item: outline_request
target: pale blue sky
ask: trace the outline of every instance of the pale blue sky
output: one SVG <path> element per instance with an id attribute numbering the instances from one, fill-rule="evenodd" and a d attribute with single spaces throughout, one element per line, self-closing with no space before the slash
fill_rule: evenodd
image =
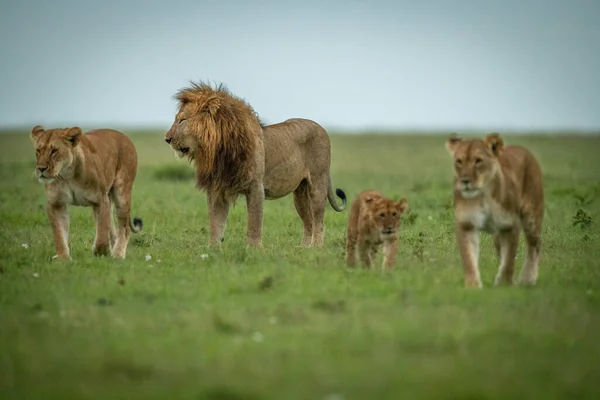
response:
<path id="1" fill-rule="evenodd" d="M 0 126 L 77 125 L 88 127 L 169 126 L 175 113 L 173 94 L 191 80 L 202 79 L 225 83 L 234 93 L 248 100 L 267 124 L 298 116 L 313 119 L 330 128 L 437 129 L 600 129 L 600 0 L 497 0 L 347 1 L 307 0 L 299 2 L 274 1 L 32 0 L 0 0 Z"/>

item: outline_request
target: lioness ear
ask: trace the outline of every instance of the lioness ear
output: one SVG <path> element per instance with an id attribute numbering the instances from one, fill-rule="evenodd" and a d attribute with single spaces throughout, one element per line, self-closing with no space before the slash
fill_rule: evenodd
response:
<path id="1" fill-rule="evenodd" d="M 487 145 L 496 157 L 497 156 L 498 156 L 503 149 L 504 148 L 504 144 L 503 140 L 498 133 L 490 133 L 485 139 L 485 141 Z"/>
<path id="2" fill-rule="evenodd" d="M 400 201 L 396 202 L 396 207 L 398 210 L 400 214 L 404 214 L 408 207 L 408 202 L 406 198 L 402 198 Z"/>
<path id="3" fill-rule="evenodd" d="M 78 127 L 72 127 L 67 130 L 64 135 L 65 141 L 68 145 L 75 147 L 78 143 L 82 134 L 82 130 Z"/>
<path id="4" fill-rule="evenodd" d="M 220 107 L 220 99 L 216 98 L 212 98 L 206 102 L 204 109 L 212 116 L 216 114 Z"/>
<path id="5" fill-rule="evenodd" d="M 31 137 L 32 139 L 36 139 L 40 134 L 44 132 L 44 128 L 42 126 L 38 125 L 37 125 L 32 129 L 31 133 Z"/>
<path id="6" fill-rule="evenodd" d="M 454 155 L 457 145 L 463 140 L 455 133 L 448 138 L 448 139 L 445 144 L 445 146 L 448 152 L 452 155 Z"/>

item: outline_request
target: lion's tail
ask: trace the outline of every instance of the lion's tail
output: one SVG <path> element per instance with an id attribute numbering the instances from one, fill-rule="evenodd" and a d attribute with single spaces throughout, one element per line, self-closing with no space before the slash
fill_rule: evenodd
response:
<path id="1" fill-rule="evenodd" d="M 130 219 L 130 226 L 131 230 L 133 233 L 137 233 L 141 231 L 143 227 L 143 223 L 142 219 L 138 217 L 134 217 L 131 221 Z"/>
<path id="2" fill-rule="evenodd" d="M 331 182 L 331 178 L 329 179 L 328 192 L 327 197 L 332 207 L 335 211 L 340 212 L 344 210 L 346 206 L 347 202 L 346 194 L 345 193 L 342 189 L 338 188 L 336 189 L 335 193 L 342 201 L 342 205 L 340 206 L 336 203 L 336 199 L 335 199 Z"/>

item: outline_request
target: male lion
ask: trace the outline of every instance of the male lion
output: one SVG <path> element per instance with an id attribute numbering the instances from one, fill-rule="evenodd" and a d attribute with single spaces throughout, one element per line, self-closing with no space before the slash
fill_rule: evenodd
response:
<path id="1" fill-rule="evenodd" d="M 456 225 L 456 236 L 464 266 L 465 284 L 469 287 L 482 287 L 478 265 L 479 243 L 478 232 L 482 231 L 493 234 L 495 248 L 500 261 L 499 270 L 495 280 L 496 285 L 502 283 L 513 284 L 514 267 L 520 232 L 524 230 L 527 246 L 526 260 L 519 276 L 519 283 L 535 285 L 538 275 L 538 267 L 541 251 L 541 232 L 544 213 L 544 200 L 541 169 L 535 157 L 525 148 L 518 146 L 505 146 L 499 134 L 493 132 L 484 139 L 463 140 L 453 134 L 447 141 L 446 147 L 454 159 L 454 205 Z"/>
<path id="2" fill-rule="evenodd" d="M 245 195 L 248 212 L 247 241 L 250 246 L 261 247 L 262 227 L 264 200 L 278 199 L 294 192 L 294 205 L 304 225 L 303 246 L 322 245 L 324 238 L 324 213 L 327 198 L 335 210 L 339 212 L 345 208 L 346 196 L 340 188 L 335 193 L 343 200 L 340 207 L 335 202 L 330 179 L 330 141 L 325 129 L 313 121 L 302 119 L 290 119 L 284 122 L 268 126 L 262 126 L 254 110 L 243 100 L 233 95 L 222 85 L 214 89 L 206 83 L 192 83 L 190 87 L 182 89 L 174 96 L 180 104 L 173 125 L 166 134 L 165 139 L 179 157 L 186 157 L 195 164 L 197 187 L 207 192 L 210 226 L 210 245 L 220 243 L 223 239 L 229 208 L 238 195 Z"/>
<path id="3" fill-rule="evenodd" d="M 67 205 L 84 206 L 92 206 L 96 225 L 96 236 L 92 253 L 96 255 L 107 255 L 111 253 L 116 258 L 125 258 L 126 251 L 131 231 L 138 233 L 142 228 L 142 220 L 138 218 L 130 219 L 131 193 L 137 170 L 137 155 L 135 147 L 128 137 L 118 131 L 103 129 L 90 131 L 84 135 L 79 127 L 45 130 L 40 126 L 36 126 L 32 129 L 31 136 L 36 152 L 36 168 L 35 173 L 39 181 L 44 184 L 48 203 L 47 210 L 53 233 L 58 259 L 69 259 L 68 233 L 69 223 Z M 118 233 L 112 222 L 110 206 L 111 202 L 116 210 Z"/>
<path id="4" fill-rule="evenodd" d="M 376 257 L 379 247 L 383 244 L 384 251 L 383 266 L 392 268 L 395 264 L 398 247 L 398 230 L 402 217 L 409 205 L 405 197 L 398 201 L 394 201 L 383 196 L 379 192 L 372 190 L 362 191 L 352 205 L 350 211 L 347 229 L 346 260 L 348 267 L 353 267 L 356 262 L 356 246 L 358 241 L 358 249 L 361 260 L 366 268 L 370 268 Z"/>

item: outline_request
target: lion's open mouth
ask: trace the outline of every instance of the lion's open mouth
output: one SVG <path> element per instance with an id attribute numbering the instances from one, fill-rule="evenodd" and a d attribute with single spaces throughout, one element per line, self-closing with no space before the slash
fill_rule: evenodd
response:
<path id="1" fill-rule="evenodd" d="M 179 151 L 183 154 L 187 154 L 189 152 L 190 148 L 188 147 L 182 147 L 184 148 L 180 148 Z"/>

